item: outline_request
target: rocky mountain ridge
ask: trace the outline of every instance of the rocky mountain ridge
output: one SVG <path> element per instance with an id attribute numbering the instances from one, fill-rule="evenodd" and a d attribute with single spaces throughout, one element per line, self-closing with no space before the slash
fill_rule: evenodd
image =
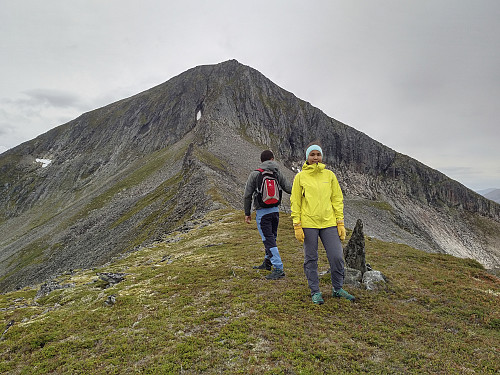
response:
<path id="1" fill-rule="evenodd" d="M 348 126 L 327 116 L 321 111 L 274 84 L 259 72 L 234 60 L 220 64 L 195 67 L 152 89 L 85 114 L 36 138 L 0 155 L 0 290 L 10 290 L 41 281 L 60 272 L 75 268 L 86 268 L 102 264 L 118 254 L 155 240 L 177 228 L 189 228 L 189 223 L 202 220 L 206 212 L 225 205 L 242 208 L 242 194 L 247 175 L 258 163 L 258 156 L 263 148 L 273 148 L 287 178 L 292 179 L 296 168 L 303 164 L 305 144 L 320 137 L 324 147 L 326 164 L 336 173 L 345 194 L 346 225 L 351 228 L 360 217 L 365 224 L 365 233 L 388 241 L 405 243 L 424 250 L 474 258 L 487 267 L 500 266 L 500 206 L 408 156 L 402 155 Z M 286 198 L 282 210 L 289 210 Z"/>

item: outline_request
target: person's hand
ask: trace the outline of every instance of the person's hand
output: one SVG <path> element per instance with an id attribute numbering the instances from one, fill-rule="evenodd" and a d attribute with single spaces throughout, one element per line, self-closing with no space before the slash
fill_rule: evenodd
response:
<path id="1" fill-rule="evenodd" d="M 295 233 L 295 236 L 298 241 L 302 243 L 304 242 L 304 232 L 301 225 L 301 222 L 295 224 L 293 224 Z"/>
<path id="2" fill-rule="evenodd" d="M 338 234 L 340 238 L 341 241 L 344 241 L 346 237 L 346 231 L 344 225 L 344 220 L 337 220 L 337 226 Z"/>
<path id="3" fill-rule="evenodd" d="M 248 224 L 252 223 L 251 222 L 251 216 L 249 216 L 245 215 L 245 222 Z"/>

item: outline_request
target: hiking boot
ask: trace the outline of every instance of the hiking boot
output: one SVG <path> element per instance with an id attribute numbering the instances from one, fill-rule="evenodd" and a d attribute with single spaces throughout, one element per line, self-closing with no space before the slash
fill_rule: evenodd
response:
<path id="1" fill-rule="evenodd" d="M 333 297 L 341 298 L 345 298 L 352 302 L 356 301 L 355 300 L 355 297 L 347 292 L 341 288 L 337 291 L 336 292 L 334 288 L 332 292 Z"/>
<path id="2" fill-rule="evenodd" d="M 271 270 L 272 266 L 272 265 L 271 261 L 267 258 L 265 258 L 262 264 L 258 266 L 254 266 L 253 269 L 260 269 Z"/>
<path id="3" fill-rule="evenodd" d="M 281 269 L 277 269 L 275 268 L 270 274 L 266 276 L 266 279 L 271 280 L 276 280 L 285 277 L 285 274 L 283 270 Z"/>
<path id="4" fill-rule="evenodd" d="M 315 305 L 316 304 L 320 305 L 324 303 L 324 301 L 320 292 L 318 292 L 312 295 L 312 301 Z"/>

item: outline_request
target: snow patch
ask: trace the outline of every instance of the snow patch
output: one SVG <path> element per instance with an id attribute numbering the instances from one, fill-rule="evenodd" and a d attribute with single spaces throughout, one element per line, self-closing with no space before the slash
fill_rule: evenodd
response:
<path id="1" fill-rule="evenodd" d="M 198 121 L 201 117 L 202 115 L 201 110 L 197 110 L 199 111 L 196 113 L 196 120 Z"/>
<path id="2" fill-rule="evenodd" d="M 52 161 L 53 160 L 47 159 L 42 159 L 38 158 L 34 160 L 37 161 L 35 162 L 42 163 L 42 168 L 44 168 L 48 166 Z"/>

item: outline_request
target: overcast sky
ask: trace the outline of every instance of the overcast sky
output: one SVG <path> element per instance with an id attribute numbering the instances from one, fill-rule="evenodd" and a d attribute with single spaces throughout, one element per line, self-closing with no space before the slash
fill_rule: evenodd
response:
<path id="1" fill-rule="evenodd" d="M 342 0 L 304 1 L 174 0 L 0 0 L 0 153 L 77 117 L 81 114 L 148 89 L 198 65 L 214 64 L 233 59 L 256 69 L 281 87 L 316 106 L 328 115 L 353 127 L 397 151 L 410 156 L 475 190 L 500 187 L 500 20 L 500 1 L 496 0 L 384 0 L 370 1 Z"/>

